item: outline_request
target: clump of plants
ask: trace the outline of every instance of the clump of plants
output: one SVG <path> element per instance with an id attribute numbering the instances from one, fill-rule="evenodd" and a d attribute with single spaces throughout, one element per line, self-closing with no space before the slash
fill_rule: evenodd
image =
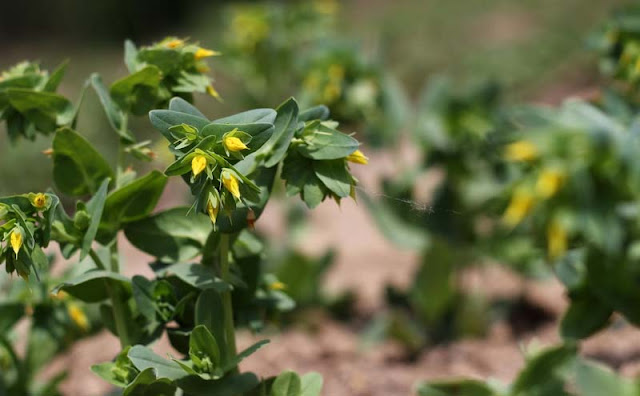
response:
<path id="1" fill-rule="evenodd" d="M 131 42 L 125 43 L 125 62 L 131 74 L 106 87 L 99 75 L 93 74 L 86 83 L 95 90 L 119 142 L 115 168 L 74 126 L 81 104 L 77 103 L 66 117 L 42 103 L 42 97 L 41 82 L 29 86 L 29 92 L 16 101 L 26 88 L 8 88 L 1 92 L 8 101 L 14 137 L 30 137 L 35 124 L 46 119 L 39 131 L 53 134 L 51 154 L 55 190 L 0 198 L 0 260 L 8 274 L 17 274 L 25 280 L 11 280 L 40 291 L 29 310 L 15 292 L 2 299 L 0 392 L 14 395 L 55 394 L 63 373 L 47 384 L 39 384 L 35 374 L 44 362 L 31 365 L 32 352 L 22 358 L 14 346 L 19 334 L 14 325 L 26 315 L 31 323 L 27 343 L 52 350 L 35 358 L 49 358 L 71 344 L 69 326 L 82 333 L 103 326 L 120 340 L 121 352 L 111 361 L 92 366 L 92 371 L 128 395 L 223 395 L 319 395 L 323 379 L 315 372 L 301 376 L 290 371 L 266 380 L 253 373 L 239 373 L 238 364 L 269 342 L 265 339 L 240 352 L 235 345 L 237 327 L 259 330 L 277 314 L 295 305 L 278 279 L 265 271 L 263 247 L 252 231 L 280 177 L 285 181 L 289 195 L 298 195 L 311 208 L 327 198 L 338 200 L 352 196 L 357 180 L 350 174 L 349 163 L 367 163 L 356 139 L 338 131 L 325 106 L 301 110 L 293 97 L 275 109 L 259 108 L 211 121 L 190 103 L 195 92 L 218 96 L 207 73 L 206 59 L 217 53 L 173 36 L 151 46 L 136 48 Z M 139 142 L 129 126 L 130 117 L 148 113 L 151 123 L 163 137 L 175 159 L 163 172 L 155 170 L 140 176 L 134 171 L 137 161 L 155 158 L 147 142 Z M 123 234 L 133 246 L 153 257 L 153 276 L 123 276 L 118 236 Z M 153 212 L 170 177 L 178 177 L 188 185 L 193 197 L 192 205 Z M 62 257 L 72 263 L 62 279 L 51 274 L 51 260 L 42 250 L 56 244 Z M 166 333 L 174 350 L 168 357 L 159 356 L 148 346 Z M 35 73 L 46 83 L 55 77 L 58 84 L 63 72 L 55 72 L 49 79 L 32 64 L 11 69 L 11 75 Z M 78 200 L 70 213 L 59 204 L 59 195 Z M 29 109 L 51 110 L 49 119 Z M 42 344 L 42 330 L 47 329 L 47 344 Z"/>

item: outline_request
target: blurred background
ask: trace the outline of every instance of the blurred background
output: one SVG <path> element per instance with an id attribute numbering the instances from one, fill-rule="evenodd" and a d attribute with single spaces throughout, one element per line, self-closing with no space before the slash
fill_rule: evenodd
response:
<path id="1" fill-rule="evenodd" d="M 568 93 L 588 89 L 597 77 L 594 55 L 585 50 L 585 37 L 611 10 L 625 2 L 621 0 L 567 0 L 562 2 L 551 0 L 488 0 L 484 1 L 414 0 L 389 1 L 379 0 L 353 0 L 336 2 L 315 1 L 320 13 L 331 14 L 331 35 L 357 46 L 363 55 L 385 68 L 413 101 L 426 80 L 435 73 L 450 75 L 461 86 L 491 77 L 504 84 L 508 98 L 552 102 Z M 229 52 L 229 34 L 233 32 L 232 10 L 244 4 L 233 1 L 103 1 L 89 2 L 78 0 L 51 1 L 35 0 L 18 2 L 5 2 L 0 18 L 0 71 L 25 59 L 39 60 L 44 68 L 51 70 L 68 56 L 71 62 L 60 91 L 74 101 L 90 72 L 98 71 L 108 84 L 127 73 L 122 61 L 123 41 L 128 38 L 140 45 L 146 45 L 170 35 L 193 38 L 208 48 Z M 300 85 L 275 80 L 274 71 L 265 73 L 274 92 L 266 100 L 259 94 L 247 95 L 248 76 L 226 54 L 212 62 L 217 88 L 225 100 L 220 103 L 201 97 L 195 100 L 212 117 L 237 111 L 250 105 L 275 106 L 288 96 L 300 93 Z M 40 190 L 48 185 L 49 160 L 39 153 L 50 145 L 50 139 L 39 137 L 35 146 L 23 140 L 10 147 L 3 129 L 0 133 L 0 195 Z M 84 110 L 79 129 L 93 142 L 108 150 L 116 144 L 93 92 L 87 92 Z M 305 44 L 282 37 L 275 52 L 294 52 Z M 136 120 L 136 132 L 149 134 L 147 120 Z M 301 22 L 301 30 L 317 28 L 317 21 Z M 293 2 L 271 2 L 267 7 L 273 9 Z M 7 165 L 20 162 L 39 165 L 20 168 Z"/>

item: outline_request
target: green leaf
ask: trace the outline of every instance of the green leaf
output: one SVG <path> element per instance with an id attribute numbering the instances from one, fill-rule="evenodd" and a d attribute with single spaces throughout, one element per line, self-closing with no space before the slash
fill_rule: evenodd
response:
<path id="1" fill-rule="evenodd" d="M 62 80 L 66 71 L 67 65 L 68 67 L 69 60 L 67 59 L 60 64 L 51 74 L 44 87 L 43 86 L 43 91 L 48 92 L 55 92 Z"/>
<path id="2" fill-rule="evenodd" d="M 423 383 L 418 387 L 417 392 L 419 396 L 497 396 L 497 394 L 485 383 L 475 380 L 466 380 L 438 382 Z"/>
<path id="3" fill-rule="evenodd" d="M 162 133 L 162 134 L 168 141 L 172 142 L 175 140 L 171 133 L 170 128 L 177 125 L 186 124 L 201 130 L 211 122 L 205 118 L 187 113 L 170 110 L 152 110 L 149 114 L 150 121 L 155 128 Z"/>
<path id="4" fill-rule="evenodd" d="M 229 291 L 231 288 L 229 284 L 216 277 L 212 269 L 212 268 L 200 264 L 192 263 L 178 263 L 165 268 L 160 274 L 164 276 L 175 276 L 179 279 L 192 286 L 201 290 L 213 289 L 219 292 Z"/>
<path id="5" fill-rule="evenodd" d="M 305 156 L 317 160 L 327 160 L 344 158 L 356 151 L 359 146 L 359 142 L 352 137 L 331 128 L 326 127 L 320 124 L 316 130 L 310 134 L 306 134 L 304 137 L 305 144 L 298 147 L 298 151 Z"/>
<path id="6" fill-rule="evenodd" d="M 311 372 L 306 374 L 301 377 L 302 388 L 301 391 L 301 396 L 320 396 L 322 390 L 323 384 L 323 379 L 322 375 L 316 372 Z"/>
<path id="7" fill-rule="evenodd" d="M 83 260 L 87 255 L 96 236 L 101 219 L 107 195 L 110 179 L 105 179 L 96 193 L 86 205 L 86 209 L 91 217 L 91 220 L 82 240 L 82 247 L 80 256 L 80 260 Z"/>
<path id="8" fill-rule="evenodd" d="M 200 362 L 203 357 L 207 357 L 212 366 L 211 369 L 215 369 L 220 366 L 221 360 L 220 350 L 216 341 L 216 340 L 208 329 L 203 325 L 197 325 L 191 333 L 189 342 L 190 348 L 189 354 L 196 368 L 201 364 Z"/>
<path id="9" fill-rule="evenodd" d="M 34 123 L 37 129 L 43 132 L 50 132 L 54 130 L 59 126 L 70 123 L 73 115 L 73 106 L 71 102 L 62 96 L 55 93 L 35 91 L 31 89 L 11 88 L 6 90 L 7 97 L 12 106 L 26 118 L 30 121 Z"/>
<path id="10" fill-rule="evenodd" d="M 262 108 L 264 109 L 255 109 L 243 112 L 230 116 L 214 120 L 213 122 L 217 124 L 243 124 L 262 123 L 273 124 L 277 113 L 272 109 Z"/>
<path id="11" fill-rule="evenodd" d="M 136 142 L 136 140 L 132 133 L 126 128 L 126 116 L 124 113 L 113 101 L 99 74 L 95 73 L 90 76 L 90 82 L 96 93 L 104 110 L 108 120 L 112 128 L 121 138 L 130 143 Z"/>
<path id="12" fill-rule="evenodd" d="M 513 394 L 535 392 L 536 389 L 541 389 L 550 388 L 555 389 L 558 383 L 560 387 L 563 381 L 559 377 L 561 371 L 575 360 L 577 350 L 576 346 L 572 344 L 566 344 L 544 350 L 536 355 L 528 361 L 526 366 L 520 373 L 512 385 L 511 389 Z"/>
<path id="13" fill-rule="evenodd" d="M 267 156 L 264 166 L 268 168 L 272 167 L 281 161 L 284 157 L 298 125 L 298 105 L 295 99 L 291 98 L 278 107 L 277 111 L 277 115 L 274 122 L 274 131 L 271 137 L 262 147 L 258 152 Z"/>
<path id="14" fill-rule="evenodd" d="M 209 234 L 213 228 L 209 217 L 201 213 L 188 214 L 189 208 L 179 207 L 164 211 L 127 225 L 124 230 L 127 238 L 134 246 L 164 262 L 174 263 L 187 261 L 200 255 Z"/>
<path id="15" fill-rule="evenodd" d="M 2 302 L 0 305 L 0 334 L 5 334 L 24 316 L 25 312 L 25 308 L 22 303 L 14 302 Z"/>
<path id="16" fill-rule="evenodd" d="M 247 145 L 251 151 L 257 150 L 269 140 L 273 133 L 274 129 L 273 125 L 265 123 L 241 124 L 223 124 L 211 123 L 202 129 L 201 135 L 205 137 L 210 136 L 215 136 L 217 141 L 221 140 L 224 134 L 233 130 L 236 128 L 241 131 L 251 135 L 252 139 Z"/>
<path id="17" fill-rule="evenodd" d="M 335 160 L 314 161 L 313 166 L 316 175 L 326 187 L 339 197 L 344 198 L 349 196 L 351 191 L 352 178 L 347 168 L 345 160 L 341 159 Z"/>
<path id="18" fill-rule="evenodd" d="M 251 355 L 264 346 L 270 342 L 270 340 L 266 339 L 257 342 L 252 345 L 241 352 L 230 360 L 225 363 L 222 369 L 225 373 L 233 369 L 238 366 L 240 362 Z"/>
<path id="19" fill-rule="evenodd" d="M 138 63 L 137 61 L 138 51 L 134 43 L 130 40 L 125 40 L 124 47 L 124 61 L 129 73 L 134 73 L 137 69 Z"/>
<path id="20" fill-rule="evenodd" d="M 231 396 L 242 395 L 256 387 L 260 382 L 253 372 L 240 374 L 228 375 L 218 380 L 205 380 L 197 376 L 190 376 L 177 381 L 178 386 L 190 395 L 197 396 Z"/>
<path id="21" fill-rule="evenodd" d="M 110 93 L 113 99 L 122 109 L 126 109 L 137 115 L 146 113 L 154 107 L 158 101 L 157 89 L 162 79 L 162 73 L 158 67 L 151 65 L 147 65 L 146 67 L 117 81 L 111 86 Z"/>
<path id="22" fill-rule="evenodd" d="M 300 378 L 296 372 L 290 371 L 285 371 L 276 377 L 272 385 L 270 396 L 300 396 L 302 389 L 302 383 Z"/>
<path id="23" fill-rule="evenodd" d="M 197 299 L 195 307 L 195 325 L 204 325 L 210 332 L 217 341 L 221 357 L 221 364 L 224 365 L 234 357 L 229 354 L 230 349 L 227 342 L 224 324 L 224 312 L 222 300 L 218 292 L 212 289 L 205 289 Z"/>
<path id="24" fill-rule="evenodd" d="M 328 107 L 324 105 L 318 105 L 305 110 L 300 113 L 298 119 L 302 122 L 308 122 L 314 120 L 323 120 L 323 121 L 328 119 L 330 115 L 330 111 Z"/>
<path id="25" fill-rule="evenodd" d="M 207 119 L 207 117 L 202 113 L 193 105 L 182 98 L 178 97 L 175 97 L 170 100 L 169 106 L 169 110 L 173 111 L 192 115 L 200 118 Z"/>
<path id="26" fill-rule="evenodd" d="M 179 365 L 173 361 L 161 357 L 156 354 L 150 349 L 141 345 L 136 345 L 131 348 L 127 356 L 138 370 L 143 371 L 150 368 L 154 369 L 158 378 L 166 378 L 172 380 L 176 380 L 184 377 L 187 375 Z"/>
<path id="27" fill-rule="evenodd" d="M 165 378 L 156 379 L 156 375 L 153 368 L 149 368 L 139 373 L 133 381 L 123 390 L 123 396 L 174 396 L 176 391 L 176 386 L 167 379 Z"/>
<path id="28" fill-rule="evenodd" d="M 63 283 L 55 287 L 51 292 L 55 294 L 62 290 L 84 302 L 93 303 L 99 302 L 105 300 L 111 296 L 108 291 L 109 283 L 115 287 L 122 287 L 129 295 L 131 292 L 131 284 L 129 279 L 122 275 L 108 271 L 100 270 L 94 270 L 85 273 L 77 277 Z"/>
<path id="29" fill-rule="evenodd" d="M 613 313 L 613 309 L 609 305 L 588 289 L 570 292 L 571 303 L 568 309 L 563 316 L 560 326 L 560 332 L 564 338 L 576 340 L 586 338 L 607 326 L 610 318 Z"/>
<path id="30" fill-rule="evenodd" d="M 155 207 L 163 191 L 167 181 L 167 177 L 160 172 L 154 170 L 146 175 L 109 194 L 106 200 L 97 240 L 103 244 L 108 243 L 116 234 L 123 224 L 130 223 L 145 218 Z"/>
<path id="31" fill-rule="evenodd" d="M 595 362 L 582 361 L 577 364 L 575 384 L 580 396 L 602 396 L 606 395 L 617 396 L 637 396 L 640 392 L 640 386 L 633 381 L 619 376 L 609 368 Z"/>
<path id="32" fill-rule="evenodd" d="M 105 179 L 114 177 L 112 171 L 108 163 L 92 145 L 80 135 L 69 128 L 64 128 L 57 131 L 53 140 L 53 167 L 54 181 L 58 189 L 66 194 L 76 196 L 96 193 Z"/>

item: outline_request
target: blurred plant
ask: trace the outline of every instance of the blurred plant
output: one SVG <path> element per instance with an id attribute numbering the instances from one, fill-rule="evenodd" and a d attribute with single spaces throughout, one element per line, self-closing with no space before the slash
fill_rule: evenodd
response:
<path id="1" fill-rule="evenodd" d="M 636 395 L 640 390 L 640 384 L 636 381 L 620 377 L 607 367 L 593 361 L 577 357 L 577 347 L 569 343 L 545 349 L 531 348 L 535 350 L 526 352 L 526 365 L 520 372 L 512 384 L 506 385 L 496 380 L 490 380 L 486 382 L 468 379 L 445 381 L 424 382 L 417 386 L 417 395 L 422 396 L 532 396 L 561 396 Z"/>
<path id="2" fill-rule="evenodd" d="M 132 74 L 114 83 L 108 91 L 96 73 L 85 84 L 93 86 L 120 141 L 116 169 L 81 135 L 72 128 L 77 112 L 56 130 L 50 152 L 53 162 L 53 180 L 60 194 L 89 199 L 78 201 L 72 217 L 65 212 L 54 193 L 38 193 L 0 198 L 1 257 L 9 273 L 16 272 L 27 280 L 43 275 L 37 286 L 43 290 L 37 302 L 45 307 L 57 304 L 66 309 L 66 321 L 85 331 L 90 325 L 80 301 L 98 309 L 103 326 L 119 338 L 122 349 L 114 361 L 92 366 L 94 372 L 129 395 L 186 394 L 268 394 L 272 396 L 312 396 L 320 393 L 323 379 L 314 373 L 300 377 L 291 371 L 261 382 L 254 373 L 239 373 L 238 364 L 269 341 L 264 339 L 238 354 L 235 341 L 236 325 L 258 330 L 274 316 L 295 306 L 273 274 L 265 273 L 263 246 L 250 231 L 266 205 L 277 176 L 281 174 L 291 195 L 298 194 L 312 208 L 329 196 L 337 201 L 352 195 L 357 182 L 350 172 L 348 162 L 367 163 L 357 140 L 336 130 L 326 107 L 320 106 L 301 112 L 293 97 L 274 110 L 263 107 L 211 121 L 188 102 L 196 91 L 216 95 L 205 72 L 203 59 L 216 53 L 175 38 L 137 50 L 130 41 L 125 44 L 125 60 Z M 168 109 L 153 109 L 149 114 L 152 125 L 165 137 L 176 160 L 162 173 L 155 170 L 139 178 L 128 164 L 129 158 L 150 161 L 155 157 L 147 142 L 138 142 L 128 127 L 129 117 L 166 104 Z M 15 352 L 15 347 L 2 336 L 3 370 L 0 374 L 0 394 L 58 394 L 57 385 L 63 377 L 57 377 L 41 391 L 31 381 L 44 361 L 27 367 Z M 94 268 L 65 276 L 52 292 L 65 304 L 46 301 L 51 263 L 42 250 L 51 240 L 57 243 L 64 258 L 69 259 L 78 252 L 80 262 L 89 256 Z M 152 278 L 136 275 L 131 279 L 121 274 L 118 235 L 121 231 L 136 248 L 154 257 Z M 190 188 L 195 201 L 191 207 L 177 207 L 152 214 L 170 176 L 180 176 Z M 34 321 L 47 320 L 47 331 L 57 331 L 41 346 L 49 348 L 37 358 L 48 359 L 69 345 L 69 329 L 49 322 L 60 317 L 59 309 L 41 319 L 37 310 Z M 160 357 L 146 346 L 166 333 L 181 359 Z M 19 299 L 8 296 L 9 311 L 3 317 L 2 326 L 10 329 L 25 312 Z M 30 333 L 40 343 L 39 327 L 32 327 Z M 37 95 L 28 100 L 38 108 Z"/>
<path id="3" fill-rule="evenodd" d="M 393 145 L 397 139 L 397 131 L 401 129 L 406 119 L 407 100 L 399 85 L 384 69 L 381 62 L 367 59 L 360 48 L 337 37 L 335 33 L 335 23 L 339 7 L 337 2 L 326 0 L 310 2 L 241 4 L 230 6 L 224 46 L 225 58 L 234 72 L 240 70 L 244 77 L 251 103 L 265 103 L 276 92 L 287 94 L 298 91 L 302 107 L 324 104 L 328 106 L 336 120 L 364 130 L 366 139 L 371 143 Z"/>

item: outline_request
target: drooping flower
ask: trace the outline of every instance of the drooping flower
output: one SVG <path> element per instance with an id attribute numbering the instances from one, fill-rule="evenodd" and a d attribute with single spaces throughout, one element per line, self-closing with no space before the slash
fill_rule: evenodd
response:
<path id="1" fill-rule="evenodd" d="M 217 202 L 215 206 L 214 205 L 210 199 L 207 204 L 207 212 L 209 216 L 212 223 L 216 225 L 217 218 L 219 211 L 219 205 Z"/>
<path id="2" fill-rule="evenodd" d="M 234 197 L 239 199 L 240 197 L 239 183 L 237 178 L 231 171 L 225 170 L 221 175 L 222 182 L 225 187 Z"/>
<path id="3" fill-rule="evenodd" d="M 76 326 L 77 326 L 85 332 L 89 330 L 89 322 L 87 317 L 83 310 L 75 303 L 68 303 L 67 309 L 69 316 Z"/>
<path id="4" fill-rule="evenodd" d="M 550 198 L 556 194 L 565 182 L 566 177 L 565 173 L 557 170 L 549 169 L 544 169 L 540 174 L 536 183 L 536 191 L 539 196 L 545 199 Z"/>
<path id="5" fill-rule="evenodd" d="M 249 148 L 244 144 L 240 138 L 233 136 L 228 136 L 223 139 L 223 143 L 226 149 L 231 152 L 238 152 L 244 150 Z"/>
<path id="6" fill-rule="evenodd" d="M 22 233 L 18 228 L 14 228 L 11 233 L 10 238 L 10 244 L 16 256 L 17 257 L 20 250 L 23 244 L 23 237 Z"/>
<path id="7" fill-rule="evenodd" d="M 512 143 L 507 146 L 504 154 L 506 159 L 510 161 L 532 161 L 538 157 L 538 149 L 536 145 L 529 141 L 522 140 L 517 142 Z"/>
<path id="8" fill-rule="evenodd" d="M 219 94 L 215 88 L 211 85 L 208 85 L 206 88 L 206 92 L 211 96 L 219 100 L 221 99 L 220 95 Z"/>
<path id="9" fill-rule="evenodd" d="M 286 289 L 286 284 L 282 283 L 284 282 L 277 281 L 271 282 L 268 286 L 270 290 L 279 291 Z"/>
<path id="10" fill-rule="evenodd" d="M 204 171 L 207 165 L 207 160 L 205 156 L 200 154 L 198 154 L 193 158 L 191 162 L 192 172 L 194 177 L 198 175 L 203 171 Z"/>
<path id="11" fill-rule="evenodd" d="M 366 165 L 368 164 L 368 157 L 367 157 L 359 150 L 357 150 L 352 153 L 346 157 L 347 161 L 359 164 Z"/>
<path id="12" fill-rule="evenodd" d="M 202 48 L 198 48 L 194 54 L 195 61 L 196 60 L 200 60 L 209 57 L 216 56 L 220 54 L 219 52 L 208 49 Z"/>
<path id="13" fill-rule="evenodd" d="M 520 223 L 531 211 L 533 209 L 534 201 L 534 197 L 527 189 L 517 189 L 511 199 L 510 203 L 503 216 L 503 222 L 510 227 L 514 227 Z"/>

